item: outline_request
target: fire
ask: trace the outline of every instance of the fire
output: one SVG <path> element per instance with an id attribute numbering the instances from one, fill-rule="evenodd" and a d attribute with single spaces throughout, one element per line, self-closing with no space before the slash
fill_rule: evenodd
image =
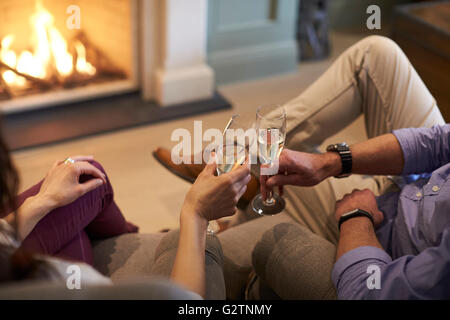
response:
<path id="1" fill-rule="evenodd" d="M 54 19 L 51 13 L 45 9 L 40 1 L 37 1 L 35 13 L 30 17 L 31 31 L 31 42 L 32 52 L 26 50 L 18 54 L 10 48 L 14 41 L 14 35 L 10 34 L 5 36 L 1 41 L 0 56 L 0 61 L 19 72 L 36 78 L 43 79 L 50 78 L 55 75 L 60 78 L 64 79 L 75 72 L 92 76 L 96 73 L 96 68 L 86 60 L 86 49 L 80 41 L 75 41 L 76 61 L 74 61 L 74 56 L 69 52 L 68 43 L 59 31 L 54 25 Z M 7 70 L 2 73 L 3 80 L 9 85 L 18 86 L 24 86 L 26 83 L 26 79 L 10 70 Z"/>

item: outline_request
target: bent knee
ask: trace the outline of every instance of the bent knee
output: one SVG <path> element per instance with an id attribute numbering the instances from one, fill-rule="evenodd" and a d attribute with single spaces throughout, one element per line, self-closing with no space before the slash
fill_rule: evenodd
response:
<path id="1" fill-rule="evenodd" d="M 362 41 L 367 47 L 371 55 L 380 55 L 384 56 L 393 54 L 401 50 L 397 43 L 388 37 L 376 35 L 365 37 Z"/>
<path id="2" fill-rule="evenodd" d="M 88 161 L 89 163 L 98 169 L 103 173 L 106 174 L 106 172 L 102 165 L 97 161 L 95 160 L 92 160 Z"/>

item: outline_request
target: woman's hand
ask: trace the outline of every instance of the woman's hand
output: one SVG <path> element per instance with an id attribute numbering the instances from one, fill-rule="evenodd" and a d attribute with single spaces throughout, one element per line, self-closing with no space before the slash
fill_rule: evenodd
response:
<path id="1" fill-rule="evenodd" d="M 251 178 L 249 165 L 247 162 L 235 170 L 215 177 L 216 167 L 216 162 L 210 162 L 200 174 L 186 196 L 185 199 L 182 212 L 191 212 L 208 221 L 213 220 L 232 215 L 236 212 L 236 205 L 241 196 L 246 192 L 247 185 Z"/>
<path id="2" fill-rule="evenodd" d="M 106 177 L 100 170 L 88 162 L 89 160 L 93 160 L 93 156 L 75 156 L 70 158 L 76 162 L 72 163 L 64 163 L 64 161 L 57 161 L 49 171 L 44 179 L 37 197 L 42 201 L 44 201 L 51 210 L 69 204 L 88 192 L 98 187 L 104 183 L 106 183 Z M 89 175 L 95 177 L 83 183 L 78 182 L 81 175 Z"/>
<path id="3" fill-rule="evenodd" d="M 216 163 L 211 159 L 210 163 L 204 168 L 187 194 L 182 209 L 180 223 L 180 235 L 177 253 L 172 271 L 171 278 L 173 281 L 198 294 L 205 298 L 205 254 L 206 232 L 208 221 L 218 219 L 225 216 L 229 216 L 234 214 L 236 210 L 236 205 L 239 199 L 246 190 L 246 186 L 250 179 L 250 168 L 247 162 L 238 168 L 228 173 L 217 176 L 214 175 L 216 168 Z"/>
<path id="4" fill-rule="evenodd" d="M 93 160 L 93 156 L 75 156 L 70 158 L 76 162 L 72 163 L 64 163 L 64 161 L 57 161 L 49 171 L 46 176 L 37 195 L 27 198 L 16 213 L 17 230 L 19 239 L 24 240 L 40 220 L 47 215 L 50 211 L 68 204 L 74 201 L 86 193 L 98 187 L 106 182 L 106 177 L 101 171 L 87 161 Z M 78 182 L 82 174 L 90 175 L 95 178 L 82 183 Z"/>

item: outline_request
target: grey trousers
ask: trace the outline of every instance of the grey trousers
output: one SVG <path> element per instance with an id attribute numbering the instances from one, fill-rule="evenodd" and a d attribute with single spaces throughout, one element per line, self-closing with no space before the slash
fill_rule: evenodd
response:
<path id="1" fill-rule="evenodd" d="M 205 263 L 206 286 L 205 299 L 221 300 L 226 298 L 225 284 L 223 272 L 223 252 L 220 242 L 216 236 L 208 234 L 206 240 Z M 165 235 L 161 240 L 156 249 L 153 266 L 151 272 L 151 276 L 156 276 L 169 277 L 171 273 L 175 259 L 178 246 L 179 236 L 179 230 L 172 230 Z"/>

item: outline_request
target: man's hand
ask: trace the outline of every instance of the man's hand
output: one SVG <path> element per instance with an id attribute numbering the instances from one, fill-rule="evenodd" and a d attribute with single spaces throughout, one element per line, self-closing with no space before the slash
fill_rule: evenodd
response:
<path id="1" fill-rule="evenodd" d="M 335 213 L 336 220 L 339 221 L 340 217 L 345 213 L 355 209 L 361 209 L 366 211 L 371 214 L 374 220 L 375 228 L 376 228 L 383 222 L 384 216 L 382 212 L 378 208 L 375 197 L 372 191 L 368 189 L 360 190 L 354 189 L 351 194 L 346 194 L 342 199 L 336 202 Z"/>
<path id="2" fill-rule="evenodd" d="M 194 213 L 207 220 L 215 220 L 226 216 L 230 216 L 234 214 L 236 210 L 236 205 L 241 196 L 246 192 L 247 185 L 251 178 L 249 166 L 247 162 L 238 168 L 228 173 L 217 176 L 213 175 L 216 171 L 216 163 L 214 162 L 208 164 L 200 174 L 186 196 L 183 207 L 183 212 L 189 212 Z"/>
<path id="3" fill-rule="evenodd" d="M 293 151 L 288 149 L 284 149 L 279 158 L 279 167 L 278 174 L 270 177 L 260 175 L 261 193 L 264 197 L 267 191 L 271 190 L 275 186 L 291 185 L 304 186 L 313 186 L 319 183 L 323 180 L 331 176 L 338 175 L 341 171 L 341 161 L 339 155 L 333 152 L 329 152 L 322 154 L 316 154 Z M 280 187 L 280 194 L 282 190 Z"/>

